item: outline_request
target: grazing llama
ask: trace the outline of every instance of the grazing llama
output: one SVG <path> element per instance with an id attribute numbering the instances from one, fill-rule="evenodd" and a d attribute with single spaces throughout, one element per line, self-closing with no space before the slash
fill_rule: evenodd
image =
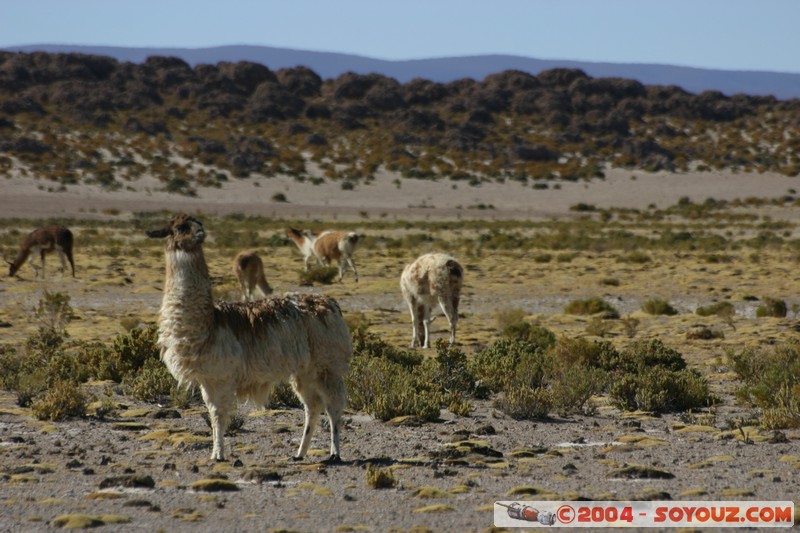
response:
<path id="1" fill-rule="evenodd" d="M 224 461 L 224 433 L 239 400 L 250 400 L 256 406 L 265 406 L 275 383 L 289 380 L 305 407 L 305 423 L 301 443 L 294 459 L 302 459 L 308 450 L 320 413 L 324 408 L 330 421 L 331 441 L 329 462 L 339 461 L 340 451 L 340 422 L 346 399 L 345 378 L 352 353 L 351 338 L 337 302 L 330 297 L 307 294 L 289 294 L 248 303 L 213 303 L 211 282 L 202 247 L 206 234 L 202 223 L 189 215 L 181 214 L 173 218 L 164 228 L 147 232 L 148 237 L 165 239 L 166 278 L 159 318 L 159 343 L 162 361 L 180 384 L 198 384 L 210 416 L 213 437 L 212 460 Z"/>
<path id="2" fill-rule="evenodd" d="M 312 255 L 316 258 L 318 264 L 330 265 L 334 260 L 338 262 L 339 280 L 341 282 L 348 266 L 352 269 L 356 283 L 358 279 L 358 273 L 352 257 L 362 236 L 354 232 L 332 231 L 325 231 L 316 236 L 308 230 L 300 230 L 293 228 L 288 228 L 287 234 L 296 244 L 304 256 L 305 271 L 308 271 L 308 263 Z"/>
<path id="3" fill-rule="evenodd" d="M 262 296 L 266 297 L 273 292 L 265 277 L 263 263 L 260 257 L 253 251 L 241 251 L 235 258 L 233 264 L 233 270 L 240 284 L 243 301 L 254 301 L 256 290 L 260 291 Z"/>
<path id="4" fill-rule="evenodd" d="M 54 224 L 45 227 L 39 228 L 31 232 L 23 241 L 19 252 L 14 262 L 8 262 L 10 266 L 9 276 L 14 276 L 31 254 L 39 253 L 41 262 L 42 278 L 45 278 L 45 255 L 54 251 L 58 252 L 61 262 L 61 272 L 63 277 L 66 267 L 65 257 L 69 261 L 73 277 L 75 277 L 75 272 L 73 256 L 73 234 L 67 227 Z M 38 267 L 32 257 L 31 265 L 35 273 L 35 277 L 38 277 Z"/>
<path id="5" fill-rule="evenodd" d="M 450 332 L 450 345 L 455 344 L 456 328 L 460 295 L 463 283 L 463 268 L 452 256 L 441 253 L 427 253 L 405 267 L 401 276 L 401 290 L 410 310 L 412 321 L 412 348 L 420 345 L 424 348 L 430 348 L 430 337 L 431 309 L 438 302 L 449 324 Z"/>

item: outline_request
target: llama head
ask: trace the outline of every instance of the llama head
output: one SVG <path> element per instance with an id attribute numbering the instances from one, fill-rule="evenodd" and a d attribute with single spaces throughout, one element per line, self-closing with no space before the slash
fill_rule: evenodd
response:
<path id="1" fill-rule="evenodd" d="M 187 252 L 192 252 L 201 248 L 206 236 L 203 224 L 198 220 L 184 213 L 176 216 L 171 220 L 163 228 L 146 232 L 147 236 L 153 238 L 166 238 L 166 245 L 168 250 L 181 250 Z"/>

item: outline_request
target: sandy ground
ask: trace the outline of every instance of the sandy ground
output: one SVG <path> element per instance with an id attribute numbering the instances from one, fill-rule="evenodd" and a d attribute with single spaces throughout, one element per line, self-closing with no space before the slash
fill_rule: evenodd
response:
<path id="1" fill-rule="evenodd" d="M 66 191 L 47 192 L 54 184 L 24 178 L 8 177 L 0 180 L 0 212 L 5 217 L 39 218 L 54 217 L 72 217 L 91 218 L 113 209 L 121 212 L 184 209 L 189 211 L 216 214 L 239 213 L 274 217 L 331 219 L 370 216 L 385 216 L 391 219 L 448 218 L 547 218 L 568 215 L 571 207 L 581 203 L 603 208 L 613 207 L 645 209 L 650 205 L 665 208 L 676 204 L 683 196 L 700 203 L 710 197 L 719 200 L 754 197 L 776 198 L 798 188 L 800 180 L 775 174 L 734 174 L 714 172 L 674 174 L 666 173 L 648 173 L 614 169 L 607 171 L 605 179 L 579 182 L 550 183 L 550 189 L 538 189 L 518 183 L 484 183 L 479 186 L 471 186 L 463 182 L 401 179 L 398 187 L 394 174 L 380 173 L 371 184 L 357 186 L 354 190 L 343 190 L 338 182 L 327 182 L 316 186 L 298 182 L 288 177 L 233 179 L 219 189 L 209 188 L 200 189 L 196 198 L 162 192 L 163 187 L 156 179 L 144 177 L 129 184 L 130 189 L 107 192 L 92 186 L 69 186 Z M 271 200 L 276 193 L 283 193 L 289 202 L 281 203 Z"/>
<path id="2" fill-rule="evenodd" d="M 383 424 L 360 412 L 348 412 L 343 438 L 343 465 L 320 465 L 328 441 L 324 430 L 317 433 L 310 458 L 298 464 L 288 460 L 299 440 L 303 413 L 298 409 L 246 412 L 244 428 L 228 438 L 229 460 L 223 464 L 210 461 L 210 432 L 196 408 L 174 411 L 120 397 L 110 383 L 93 384 L 99 397 L 109 394 L 124 405 L 108 420 L 87 419 L 58 423 L 40 422 L 14 404 L 14 396 L 0 391 L 0 531 L 53 531 L 64 517 L 87 520 L 105 531 L 485 531 L 492 527 L 493 501 L 566 499 L 783 500 L 800 498 L 800 431 L 775 434 L 734 422 L 751 418 L 751 410 L 737 407 L 729 394 L 716 412 L 655 417 L 640 413 L 624 414 L 601 402 L 597 414 L 523 423 L 506 417 L 486 401 L 475 402 L 469 417 L 458 417 L 443 409 L 438 423 L 418 425 L 412 419 Z M 84 186 L 53 194 L 17 179 L 0 179 L 0 211 L 3 217 L 126 217 L 130 211 L 155 210 L 254 214 L 283 217 L 362 220 L 384 214 L 391 219 L 440 217 L 533 218 L 575 215 L 568 208 L 581 202 L 599 207 L 667 207 L 688 195 L 692 200 L 779 197 L 796 186 L 796 180 L 775 175 L 651 174 L 611 171 L 605 181 L 562 184 L 561 189 L 537 190 L 516 183 L 469 185 L 403 180 L 399 189 L 390 175 L 347 192 L 334 183 L 315 186 L 278 178 L 263 181 L 235 180 L 220 190 L 203 190 L 197 199 L 154 192 L 155 182 L 134 182 L 141 190 L 105 193 Z M 617 303 L 626 314 L 638 308 L 639 300 L 655 292 L 680 303 L 686 314 L 641 325 L 672 342 L 697 320 L 691 308 L 703 302 L 701 293 L 743 283 L 753 292 L 763 291 L 768 275 L 786 274 L 779 295 L 796 289 L 789 265 L 781 258 L 748 276 L 703 268 L 682 280 L 667 261 L 634 269 L 608 259 L 608 265 L 596 269 L 598 258 L 578 258 L 564 268 L 562 278 L 542 283 L 543 298 L 534 298 L 522 278 L 544 274 L 551 266 L 502 265 L 484 275 L 498 290 L 495 297 L 478 289 L 478 275 L 465 296 L 463 342 L 469 344 L 489 335 L 476 326 L 477 311 L 539 304 L 530 311 L 548 327 L 558 328 L 564 301 L 597 284 L 587 274 L 631 279 L 630 286 L 648 285 Z M 111 312 L 124 314 L 127 306 L 149 317 L 158 311 L 158 282 L 133 276 L 133 287 L 103 281 L 107 273 L 98 269 L 63 284 L 74 293 L 72 304 L 83 313 L 83 328 Z M 358 287 L 348 284 L 331 289 L 346 309 L 385 308 L 405 340 L 407 333 L 403 304 L 396 293 L 380 295 L 370 289 L 384 283 L 379 273 L 363 267 Z M 39 292 L 28 271 L 22 280 L 3 281 L 0 291 L 1 318 L 12 314 L 8 306 L 31 308 Z M 743 308 L 737 330 L 723 342 L 736 343 L 740 334 L 782 339 L 792 334 L 793 320 L 758 322 Z M 397 483 L 394 488 L 376 489 L 366 485 L 367 465 L 390 469 Z M 628 479 L 619 470 L 628 465 L 644 465 L 668 472 L 664 479 Z M 690 361 L 709 360 L 713 349 L 699 343 L 687 351 Z M 206 492 L 199 481 L 227 479 L 229 491 Z M 211 270 L 228 272 L 227 260 L 217 259 Z M 274 193 L 283 191 L 290 203 L 271 202 Z M 275 281 L 279 286 L 289 284 L 289 276 Z M 495 209 L 471 209 L 482 203 Z"/>

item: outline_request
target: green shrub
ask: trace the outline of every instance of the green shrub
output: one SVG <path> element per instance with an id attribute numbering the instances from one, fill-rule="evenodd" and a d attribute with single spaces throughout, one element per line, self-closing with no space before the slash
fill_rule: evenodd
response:
<path id="1" fill-rule="evenodd" d="M 368 487 L 375 489 L 384 489 L 393 488 L 397 485 L 391 469 L 383 469 L 376 467 L 368 463 L 366 471 L 366 483 Z"/>
<path id="2" fill-rule="evenodd" d="M 137 399 L 152 403 L 167 404 L 173 391 L 177 389 L 177 383 L 164 364 L 157 358 L 146 359 L 139 369 L 126 375 L 122 382 L 124 392 Z"/>
<path id="3" fill-rule="evenodd" d="M 672 316 L 678 314 L 678 311 L 666 301 L 658 298 L 654 298 L 646 301 L 642 304 L 642 310 L 647 313 L 653 315 L 663 315 Z"/>
<path id="4" fill-rule="evenodd" d="M 524 383 L 518 382 L 506 388 L 503 394 L 498 397 L 494 403 L 495 407 L 512 418 L 517 420 L 540 419 L 546 417 L 550 412 L 552 405 L 552 400 L 548 391 L 540 387 L 532 388 Z"/>
<path id="5" fill-rule="evenodd" d="M 315 283 L 329 285 L 338 277 L 339 273 L 338 268 L 333 266 L 325 267 L 316 266 L 306 271 L 300 272 L 299 277 L 299 286 L 313 286 Z"/>
<path id="6" fill-rule="evenodd" d="M 497 323 L 503 337 L 512 339 L 527 340 L 545 348 L 555 342 L 556 337 L 551 331 L 544 327 L 531 324 L 524 320 L 525 312 L 521 309 L 509 309 L 511 310 L 502 311 L 497 314 Z"/>
<path id="7" fill-rule="evenodd" d="M 607 377 L 606 372 L 598 368 L 593 368 L 581 365 L 569 366 L 558 365 L 554 370 L 550 382 L 550 396 L 552 405 L 560 416 L 564 416 L 575 413 L 593 414 L 595 407 L 588 402 L 592 396 L 601 393 L 605 388 Z"/>
<path id="8" fill-rule="evenodd" d="M 615 319 L 620 317 L 619 312 L 607 302 L 601 298 L 597 297 L 593 297 L 586 299 L 573 300 L 565 308 L 565 313 L 576 315 L 592 315 L 602 313 L 603 318 Z"/>
<path id="9" fill-rule="evenodd" d="M 636 374 L 655 366 L 660 366 L 671 371 L 678 371 L 686 368 L 686 363 L 681 354 L 675 350 L 665 346 L 661 340 L 657 339 L 636 341 L 620 352 L 609 350 L 605 351 L 599 363 L 604 370 Z"/>
<path id="10" fill-rule="evenodd" d="M 735 308 L 733 304 L 727 301 L 723 301 L 704 307 L 698 307 L 696 311 L 697 315 L 705 317 L 712 316 L 718 316 L 723 318 L 732 317 L 735 313 Z"/>
<path id="11" fill-rule="evenodd" d="M 613 405 L 623 410 L 639 410 L 655 412 L 683 411 L 684 410 L 705 407 L 715 400 L 709 391 L 707 381 L 695 369 L 684 369 L 677 371 L 672 371 L 662 366 L 655 366 L 644 369 L 638 373 L 621 373 L 612 375 L 608 391 Z"/>
<path id="12" fill-rule="evenodd" d="M 295 408 L 302 407 L 303 405 L 291 386 L 286 383 L 281 383 L 275 387 L 271 395 L 269 405 L 272 407 L 291 407 Z"/>
<path id="13" fill-rule="evenodd" d="M 786 317 L 787 311 L 787 307 L 784 300 L 774 299 L 768 297 L 763 299 L 763 304 L 756 309 L 756 317 L 776 317 L 781 318 Z"/>
<path id="14" fill-rule="evenodd" d="M 43 295 L 34 311 L 34 315 L 44 329 L 51 330 L 63 335 L 65 331 L 66 324 L 76 316 L 70 304 L 70 295 L 57 292 L 52 293 L 45 289 Z"/>
<path id="15" fill-rule="evenodd" d="M 618 353 L 611 343 L 604 341 L 593 341 L 583 338 L 576 338 L 572 339 L 565 337 L 560 337 L 550 350 L 550 352 L 556 360 L 556 365 L 560 367 L 569 367 L 578 365 L 583 366 L 599 368 L 606 368 L 614 362 L 618 357 Z"/>
<path id="16" fill-rule="evenodd" d="M 379 420 L 389 420 L 397 416 L 412 415 L 424 421 L 436 421 L 439 416 L 439 406 L 437 400 L 424 392 L 417 390 L 417 382 L 412 371 L 387 359 L 374 357 L 354 357 L 347 382 L 349 404 L 353 408 L 365 411 Z"/>
<path id="17" fill-rule="evenodd" d="M 97 379 L 106 379 L 121 383 L 127 376 L 138 371 L 150 360 L 160 360 L 160 349 L 157 344 L 158 334 L 157 326 L 152 325 L 145 328 L 135 328 L 126 334 L 121 334 L 117 336 L 110 347 L 101 343 L 87 343 L 81 349 L 81 358 L 89 369 L 91 376 Z"/>
<path id="18" fill-rule="evenodd" d="M 739 352 L 727 351 L 727 358 L 737 376 L 744 384 L 735 392 L 738 400 L 762 408 L 763 412 L 762 424 L 769 429 L 800 427 L 800 342 L 795 340 L 770 348 L 756 349 L 746 348 Z"/>
<path id="19" fill-rule="evenodd" d="M 41 398 L 34 401 L 31 407 L 33 414 L 40 420 L 59 421 L 71 417 L 80 417 L 85 415 L 87 404 L 87 399 L 81 390 L 80 386 L 77 382 L 70 380 L 58 380 L 52 385 Z"/>
<path id="20" fill-rule="evenodd" d="M 438 420 L 441 397 L 436 391 L 436 384 L 430 381 L 430 375 L 426 376 L 428 381 L 424 380 L 421 372 L 423 357 L 414 353 L 400 351 L 372 334 L 362 331 L 355 331 L 353 338 L 354 353 L 347 379 L 348 401 L 351 408 L 363 410 L 381 420 L 388 420 L 397 416 L 414 415 L 425 421 Z"/>
<path id="21" fill-rule="evenodd" d="M 503 339 L 495 342 L 490 346 L 476 353 L 469 363 L 471 375 L 479 382 L 482 388 L 491 393 L 502 392 L 510 383 L 524 382 L 529 387 L 541 387 L 546 371 L 549 367 L 549 360 L 543 347 L 530 341 L 514 339 Z"/>

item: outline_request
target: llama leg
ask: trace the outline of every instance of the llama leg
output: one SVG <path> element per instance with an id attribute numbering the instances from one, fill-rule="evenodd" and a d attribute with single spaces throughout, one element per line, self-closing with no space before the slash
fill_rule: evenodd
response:
<path id="1" fill-rule="evenodd" d="M 338 263 L 339 277 L 339 281 L 342 282 L 346 269 L 346 260 L 342 258 L 341 258 L 336 262 Z"/>
<path id="2" fill-rule="evenodd" d="M 347 263 L 351 268 L 354 274 L 354 278 L 357 283 L 358 281 L 358 275 L 355 264 L 352 258 L 348 257 L 346 260 Z"/>
<path id="3" fill-rule="evenodd" d="M 424 305 L 423 315 L 424 337 L 423 348 L 430 348 L 430 327 L 431 321 L 430 317 L 431 313 L 431 308 L 428 304 Z"/>
<path id="4" fill-rule="evenodd" d="M 319 415 L 322 408 L 322 400 L 319 395 L 314 384 L 303 383 L 295 379 L 293 383 L 294 390 L 300 398 L 304 405 L 305 417 L 305 421 L 302 439 L 297 453 L 292 460 L 301 460 L 306 454 L 310 446 L 312 437 L 318 423 Z"/>
<path id="5" fill-rule="evenodd" d="M 224 461 L 224 434 L 229 423 L 232 409 L 234 402 L 234 398 L 230 394 L 214 390 L 212 395 L 206 386 L 201 386 L 202 396 L 207 407 L 211 423 L 213 443 L 211 459 L 217 461 Z"/>
<path id="6" fill-rule="evenodd" d="M 450 331 L 450 339 L 449 343 L 451 346 L 455 344 L 456 327 L 458 316 L 457 312 L 451 302 L 449 302 L 444 299 L 440 298 L 439 301 L 440 306 L 448 322 Z"/>
<path id="7" fill-rule="evenodd" d="M 59 256 L 61 263 L 61 274 L 62 278 L 65 274 L 66 266 L 66 260 L 64 252 L 62 250 L 58 250 Z"/>
<path id="8" fill-rule="evenodd" d="M 41 265 L 42 278 L 43 280 L 46 276 L 45 269 L 45 256 L 46 254 L 44 250 L 40 250 Z M 37 277 L 38 277 L 38 272 L 36 273 Z"/>
<path id="9" fill-rule="evenodd" d="M 325 388 L 326 392 L 325 398 L 326 408 L 326 412 L 329 419 L 331 435 L 330 457 L 327 462 L 338 462 L 341 460 L 340 453 L 340 440 L 341 418 L 346 402 L 346 390 L 343 379 L 339 377 L 331 379 Z"/>
<path id="10" fill-rule="evenodd" d="M 418 328 L 418 305 L 413 297 L 408 299 L 408 304 L 411 316 L 412 326 L 412 341 L 410 347 L 415 349 L 419 344 L 419 339 L 420 331 Z"/>
<path id="11" fill-rule="evenodd" d="M 248 292 L 246 284 L 244 280 L 240 280 L 240 287 L 242 294 L 242 301 L 246 303 L 249 299 L 249 297 Z"/>

